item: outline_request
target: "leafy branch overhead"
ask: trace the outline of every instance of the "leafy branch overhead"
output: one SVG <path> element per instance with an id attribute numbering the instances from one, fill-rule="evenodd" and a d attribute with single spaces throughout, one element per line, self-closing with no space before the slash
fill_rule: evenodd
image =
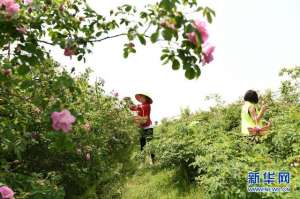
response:
<path id="1" fill-rule="evenodd" d="M 0 0 L 1 9 L 0 14 L 0 49 L 1 47 L 0 63 L 5 64 L 9 64 L 12 71 L 16 71 L 25 74 L 30 72 L 31 68 L 42 64 L 47 57 L 51 56 L 43 45 L 49 45 L 58 46 L 64 50 L 64 55 L 76 57 L 80 61 L 86 61 L 85 56 L 87 53 L 91 53 L 91 48 L 95 43 L 110 39 L 117 37 L 126 36 L 128 41 L 124 46 L 123 55 L 126 59 L 131 53 L 136 53 L 136 45 L 137 41 L 143 45 L 159 42 L 165 44 L 162 50 L 161 59 L 164 64 L 170 63 L 174 70 L 183 69 L 187 78 L 192 79 L 199 77 L 201 73 L 200 67 L 211 62 L 213 58 L 214 47 L 207 42 L 208 34 L 206 27 L 205 18 L 210 24 L 215 13 L 211 8 L 199 6 L 196 0 L 162 0 L 155 4 L 146 6 L 143 10 L 139 11 L 132 5 L 126 4 L 110 11 L 109 18 L 93 10 L 86 0 L 28 0 L 24 1 L 18 0 L 12 0 L 6 1 Z M 202 13 L 203 18 L 194 20 L 188 17 L 192 13 Z M 13 2 L 6 6 L 5 2 Z"/>

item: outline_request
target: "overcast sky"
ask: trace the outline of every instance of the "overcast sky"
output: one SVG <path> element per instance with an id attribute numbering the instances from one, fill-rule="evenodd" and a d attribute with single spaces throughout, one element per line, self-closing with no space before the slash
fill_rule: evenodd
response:
<path id="1" fill-rule="evenodd" d="M 159 45 L 148 45 L 144 47 L 139 47 L 137 54 L 123 60 L 122 49 L 125 39 L 121 37 L 96 44 L 92 54 L 87 57 L 88 61 L 86 65 L 72 61 L 62 56 L 63 50 L 56 51 L 55 56 L 59 61 L 69 66 L 76 66 L 78 71 L 83 70 L 87 65 L 95 71 L 92 75 L 92 82 L 97 76 L 104 78 L 106 82 L 105 88 L 108 93 L 112 90 L 117 91 L 121 97 L 128 96 L 133 97 L 136 92 L 149 92 L 154 101 L 152 108 L 152 121 L 159 120 L 165 117 L 170 117 L 178 115 L 181 107 L 189 107 L 194 111 L 207 108 L 209 103 L 204 100 L 205 96 L 214 93 L 220 94 L 226 102 L 235 101 L 249 89 L 263 90 L 268 89 L 277 89 L 280 83 L 278 72 L 281 67 L 299 65 L 300 61 L 300 0 L 203 0 L 201 4 L 211 6 L 216 12 L 217 16 L 212 25 L 208 26 L 210 36 L 209 41 L 216 46 L 215 59 L 212 63 L 202 68 L 202 76 L 197 80 L 190 80 L 184 79 L 184 70 L 172 71 L 170 64 L 162 66 L 159 58 L 161 50 Z M 100 0 L 89 0 L 91 6 L 101 14 L 110 12 L 109 10 L 125 3 L 130 3 L 139 7 L 155 1 L 151 0 L 141 0 L 137 1 L 121 0 L 104 1 Z"/>

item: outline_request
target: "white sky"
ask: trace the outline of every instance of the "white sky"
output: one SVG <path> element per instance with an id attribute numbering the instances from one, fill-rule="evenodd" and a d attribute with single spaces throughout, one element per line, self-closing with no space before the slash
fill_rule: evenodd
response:
<path id="1" fill-rule="evenodd" d="M 269 88 L 277 89 L 280 82 L 278 72 L 281 67 L 299 65 L 300 61 L 300 0 L 202 0 L 202 5 L 208 5 L 216 11 L 217 16 L 212 25 L 208 26 L 210 36 L 209 41 L 217 47 L 214 54 L 215 60 L 210 64 L 202 68 L 202 76 L 197 80 L 185 80 L 183 70 L 173 71 L 170 65 L 162 66 L 159 58 L 161 50 L 159 45 L 139 46 L 137 54 L 131 56 L 127 59 L 123 59 L 123 44 L 127 41 L 123 38 L 117 38 L 96 44 L 92 54 L 87 57 L 87 64 L 70 61 L 62 55 L 64 50 L 56 50 L 54 54 L 57 60 L 69 67 L 75 66 L 77 71 L 81 71 L 87 66 L 93 68 L 92 82 L 96 76 L 104 78 L 106 82 L 105 88 L 108 93 L 112 90 L 118 91 L 121 97 L 128 96 L 134 97 L 135 92 L 149 92 L 154 101 L 152 108 L 152 121 L 159 120 L 165 117 L 170 117 L 178 115 L 181 107 L 190 107 L 192 111 L 207 108 L 209 103 L 204 100 L 205 96 L 214 93 L 218 93 L 228 102 L 235 101 L 249 89 L 265 90 Z M 89 0 L 91 7 L 102 14 L 119 5 L 127 3 L 139 6 L 153 2 L 155 0 L 141 0 L 137 1 L 121 0 L 102 1 L 98 0 Z"/>

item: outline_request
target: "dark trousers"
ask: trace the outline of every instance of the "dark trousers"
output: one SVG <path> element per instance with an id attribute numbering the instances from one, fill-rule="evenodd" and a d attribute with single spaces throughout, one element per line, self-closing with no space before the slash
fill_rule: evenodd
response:
<path id="1" fill-rule="evenodd" d="M 151 141 L 153 137 L 153 128 L 148 128 L 150 129 L 141 129 L 140 132 L 140 141 L 141 151 L 143 151 L 144 147 L 145 146 L 147 142 Z M 155 156 L 155 155 L 151 153 L 151 159 L 154 160 Z"/>

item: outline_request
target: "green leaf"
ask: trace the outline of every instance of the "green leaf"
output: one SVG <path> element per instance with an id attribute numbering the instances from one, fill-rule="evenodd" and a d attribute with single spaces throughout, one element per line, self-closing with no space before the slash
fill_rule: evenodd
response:
<path id="1" fill-rule="evenodd" d="M 199 78 L 201 74 L 201 71 L 199 66 L 197 65 L 195 66 L 194 66 L 196 74 L 195 73 L 196 78 Z"/>
<path id="2" fill-rule="evenodd" d="M 129 52 L 134 53 L 136 53 L 136 49 L 132 48 L 129 48 Z"/>
<path id="3" fill-rule="evenodd" d="M 96 37 L 97 37 L 101 36 L 102 32 L 101 31 L 96 33 Z"/>
<path id="4" fill-rule="evenodd" d="M 157 42 L 159 35 L 159 31 L 157 31 L 151 35 L 150 39 L 152 43 L 153 43 Z"/>
<path id="5" fill-rule="evenodd" d="M 132 6 L 128 5 L 126 5 L 125 11 L 128 12 L 132 9 Z"/>
<path id="6" fill-rule="evenodd" d="M 200 11 L 199 12 L 203 10 L 204 8 L 201 6 L 197 8 L 196 11 Z"/>
<path id="7" fill-rule="evenodd" d="M 174 59 L 172 65 L 172 69 L 174 70 L 178 70 L 180 68 L 180 64 L 178 60 L 176 59 Z"/>
<path id="8" fill-rule="evenodd" d="M 175 1 L 173 0 L 162 0 L 160 3 L 160 7 L 161 7 L 167 10 L 167 11 L 171 11 L 172 9 L 175 5 Z"/>
<path id="9" fill-rule="evenodd" d="M 143 35 L 139 34 L 138 33 L 138 38 L 140 42 L 142 45 L 146 45 L 146 41 Z"/>
<path id="10" fill-rule="evenodd" d="M 128 48 L 125 48 L 123 52 L 123 56 L 124 58 L 128 58 L 129 52 L 128 53 Z"/>
<path id="11" fill-rule="evenodd" d="M 73 87 L 74 83 L 74 80 L 69 76 L 63 75 L 65 76 L 58 77 L 56 82 L 55 85 L 56 88 L 63 88 L 61 87 L 68 88 Z"/>
<path id="12" fill-rule="evenodd" d="M 161 62 L 162 60 L 163 62 L 162 65 L 166 65 L 170 60 L 170 55 L 166 55 L 166 56 L 163 55 L 162 57 L 161 55 Z M 164 62 L 163 60 L 165 60 Z M 163 59 L 162 58 L 163 57 Z"/>
<path id="13" fill-rule="evenodd" d="M 160 58 L 161 62 L 162 61 L 168 57 L 170 55 L 166 54 L 163 54 Z"/>
<path id="14" fill-rule="evenodd" d="M 173 33 L 171 29 L 165 29 L 162 33 L 163 38 L 168 41 L 170 41 L 172 39 L 173 35 Z"/>
<path id="15" fill-rule="evenodd" d="M 195 77 L 195 72 L 193 68 L 190 67 L 186 69 L 185 73 L 185 77 L 190 80 L 194 79 Z"/>
<path id="16" fill-rule="evenodd" d="M 146 17 L 148 16 L 146 12 L 142 12 L 141 11 L 140 16 L 142 19 L 144 18 L 148 18 Z"/>
<path id="17" fill-rule="evenodd" d="M 212 17 L 210 13 L 211 12 L 207 12 L 206 16 L 209 23 L 212 23 Z"/>
<path id="18" fill-rule="evenodd" d="M 77 59 L 79 61 L 81 61 L 83 59 L 83 55 L 79 55 Z"/>
<path id="19" fill-rule="evenodd" d="M 25 75 L 30 72 L 30 67 L 27 65 L 23 65 L 17 68 L 19 69 L 17 70 L 20 75 Z"/>
<path id="20" fill-rule="evenodd" d="M 21 83 L 20 87 L 21 89 L 25 89 L 29 88 L 33 86 L 35 82 L 32 80 L 25 80 Z"/>

